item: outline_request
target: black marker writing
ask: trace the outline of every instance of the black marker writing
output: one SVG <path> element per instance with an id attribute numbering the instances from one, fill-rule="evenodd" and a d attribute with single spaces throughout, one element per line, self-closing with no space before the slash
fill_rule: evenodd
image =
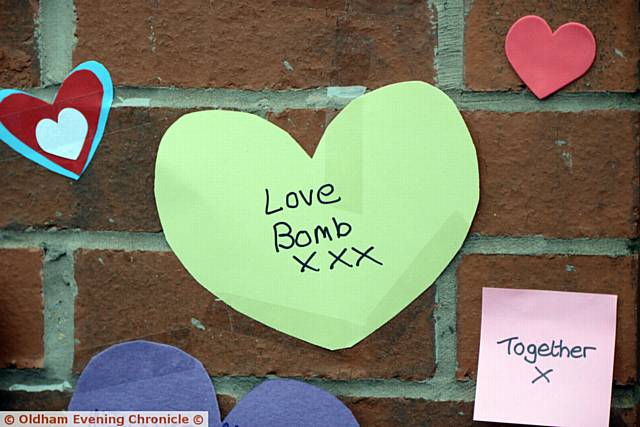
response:
<path id="1" fill-rule="evenodd" d="M 536 366 L 535 369 L 538 373 L 540 375 L 532 380 L 532 384 L 535 384 L 535 382 L 543 378 L 548 382 L 546 383 L 550 383 L 551 381 L 548 376 L 552 371 L 553 373 L 553 369 L 549 369 L 544 372 L 542 371 Z"/>
<path id="2" fill-rule="evenodd" d="M 299 268 L 300 273 L 311 273 L 318 272 L 323 269 L 332 270 L 352 269 L 360 266 L 364 263 L 369 264 L 384 265 L 373 253 L 375 246 L 369 246 L 365 251 L 353 246 L 343 246 L 339 248 L 314 248 L 323 243 L 332 242 L 352 236 L 353 226 L 348 222 L 332 215 L 325 223 L 303 228 L 289 222 L 282 216 L 285 212 L 300 208 L 334 204 L 339 202 L 343 199 L 337 194 L 333 184 L 327 183 L 315 189 L 290 191 L 286 193 L 280 203 L 272 203 L 270 190 L 265 188 L 265 196 L 264 215 L 277 215 L 278 220 L 272 224 L 273 247 L 277 253 L 284 251 L 292 251 L 291 258 Z M 297 253 L 296 249 L 311 247 L 305 254 Z"/>
<path id="3" fill-rule="evenodd" d="M 354 247 L 351 247 L 351 252 L 347 252 L 349 248 L 342 248 L 338 253 L 331 250 L 326 251 L 329 258 L 327 262 L 329 270 L 339 269 L 337 267 L 348 268 L 360 267 L 363 260 L 367 260 L 371 263 L 382 266 L 384 264 L 369 254 L 376 248 L 374 246 L 370 246 L 366 251 L 361 251 Z M 295 255 L 291 257 L 301 266 L 300 273 L 309 270 L 316 272 L 320 271 L 320 267 L 313 266 L 310 262 L 313 257 L 317 254 L 317 251 L 313 251 L 309 256 L 306 261 L 304 261 Z M 354 264 L 352 253 L 356 253 L 355 267 Z"/>
<path id="4" fill-rule="evenodd" d="M 511 356 L 522 357 L 525 362 L 533 365 L 537 362 L 539 358 L 555 358 L 578 359 L 587 358 L 590 351 L 597 351 L 596 347 L 576 345 L 572 346 L 565 345 L 564 338 L 557 341 L 554 338 L 550 343 L 546 342 L 538 344 L 525 344 L 517 335 L 497 341 L 496 344 L 504 346 L 507 355 Z M 555 370 L 551 369 L 541 370 L 538 366 L 534 366 L 537 376 L 530 382 L 534 384 L 543 378 L 548 383 L 552 382 L 548 375 Z"/>
<path id="5" fill-rule="evenodd" d="M 559 343 L 552 339 L 551 343 L 542 343 L 538 345 L 534 344 L 525 344 L 521 341 L 515 342 L 520 338 L 516 336 L 504 339 L 497 342 L 499 345 L 504 344 L 508 355 L 522 356 L 527 363 L 536 364 L 538 357 L 567 358 L 574 359 L 587 358 L 589 350 L 595 351 L 597 347 L 589 346 L 580 346 L 578 345 L 571 347 L 564 345 L 564 340 L 560 338 Z"/>
<path id="6" fill-rule="evenodd" d="M 290 209 L 295 209 L 300 206 L 301 202 L 305 205 L 311 207 L 314 201 L 314 190 L 310 189 L 307 193 L 301 190 L 289 192 L 285 195 L 285 206 Z M 332 204 L 341 201 L 341 197 L 337 196 L 332 196 L 335 190 L 334 185 L 329 183 L 321 186 L 318 189 L 315 193 L 315 200 L 321 204 Z M 271 215 L 283 211 L 285 207 L 281 206 L 274 209 L 270 207 L 270 196 L 269 189 L 265 188 L 266 197 L 265 208 L 265 215 Z"/>
<path id="7" fill-rule="evenodd" d="M 273 226 L 274 245 L 277 253 L 282 249 L 290 249 L 294 247 L 302 248 L 314 244 L 318 244 L 323 240 L 327 240 L 332 241 L 334 237 L 338 239 L 346 237 L 352 232 L 352 227 L 348 222 L 338 220 L 332 216 L 332 226 L 327 226 L 319 225 L 315 226 L 311 232 L 307 230 L 303 229 L 295 231 L 287 222 L 283 221 L 276 222 Z"/>
<path id="8" fill-rule="evenodd" d="M 319 269 L 310 265 L 310 263 L 313 258 L 316 254 L 318 252 L 314 251 L 307 257 L 306 261 L 302 261 L 301 259 L 294 255 L 293 254 L 293 259 L 298 262 L 301 266 L 300 272 L 305 272 L 307 268 L 308 269 L 309 269 L 316 272 L 320 271 Z"/>

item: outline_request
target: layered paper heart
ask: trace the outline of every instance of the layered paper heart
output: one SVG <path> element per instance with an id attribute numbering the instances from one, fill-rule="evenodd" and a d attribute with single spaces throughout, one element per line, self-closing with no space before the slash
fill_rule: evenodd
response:
<path id="1" fill-rule="evenodd" d="M 233 409 L 222 422 L 213 384 L 202 364 L 195 358 L 175 347 L 144 341 L 134 341 L 113 346 L 93 357 L 80 376 L 69 406 L 69 411 L 209 411 L 209 427 L 254 427 L 277 426 L 316 427 L 359 427 L 357 422 L 347 407 L 332 395 L 316 387 L 298 381 L 288 380 L 271 380 L 263 382 L 247 394 Z"/>
<path id="2" fill-rule="evenodd" d="M 437 88 L 422 82 L 404 82 L 380 88 L 354 100 L 329 124 L 312 159 L 286 131 L 255 115 L 229 111 L 203 111 L 184 115 L 168 129 L 161 142 L 156 163 L 155 196 L 166 239 L 184 266 L 203 286 L 237 310 L 284 333 L 332 350 L 354 345 L 396 315 L 434 282 L 460 248 L 471 224 L 479 199 L 478 165 L 474 145 L 463 120 L 453 101 Z"/>
<path id="3" fill-rule="evenodd" d="M 63 82 L 53 103 L 50 104 L 19 90 L 9 89 L 0 91 L 0 138 L 18 153 L 56 173 L 77 180 L 86 169 L 94 155 L 103 135 L 113 97 L 113 90 L 111 78 L 105 67 L 99 63 L 92 61 L 79 64 Z"/>
<path id="4" fill-rule="evenodd" d="M 553 32 L 545 20 L 539 16 L 529 15 L 521 18 L 513 24 L 508 32 L 505 42 L 505 52 L 510 63 L 520 78 L 539 99 L 543 99 L 584 75 L 594 62 L 596 51 L 596 44 L 594 36 L 588 28 L 583 24 L 572 22 L 563 25 Z"/>

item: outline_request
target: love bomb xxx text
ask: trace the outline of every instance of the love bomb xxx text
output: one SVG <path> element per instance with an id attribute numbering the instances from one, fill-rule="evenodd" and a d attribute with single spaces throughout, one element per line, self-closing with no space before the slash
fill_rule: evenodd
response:
<path id="1" fill-rule="evenodd" d="M 272 226 L 274 250 L 278 253 L 295 248 L 302 248 L 319 245 L 323 242 L 345 239 L 352 234 L 353 227 L 350 223 L 332 216 L 325 225 L 319 224 L 311 229 L 302 229 L 296 230 L 285 220 L 276 221 Z M 300 272 L 319 272 L 323 268 L 331 270 L 338 268 L 358 268 L 365 262 L 383 266 L 382 262 L 374 256 L 375 246 L 359 248 L 354 246 L 346 245 L 339 250 L 329 250 L 319 255 L 319 250 L 312 250 L 307 257 L 301 258 L 293 254 L 292 258 L 300 268 Z M 292 210 L 307 207 L 337 204 L 343 199 L 335 193 L 334 184 L 326 183 L 315 189 L 291 191 L 284 196 L 283 202 L 272 203 L 270 190 L 265 187 L 265 215 L 281 215 L 287 210 Z"/>

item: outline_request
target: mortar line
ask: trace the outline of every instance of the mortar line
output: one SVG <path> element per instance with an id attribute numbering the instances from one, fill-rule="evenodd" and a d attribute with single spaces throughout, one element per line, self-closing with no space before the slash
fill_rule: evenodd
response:
<path id="1" fill-rule="evenodd" d="M 55 391 L 65 391 L 73 389 L 73 385 L 67 380 L 54 379 L 49 377 L 44 369 L 0 369 L 0 391 L 21 391 L 32 392 Z"/>
<path id="2" fill-rule="evenodd" d="M 258 111 L 280 112 L 286 109 L 341 109 L 366 90 L 363 86 L 325 87 L 307 89 L 295 89 L 282 91 L 266 90 L 254 91 L 250 90 L 214 88 L 210 89 L 152 88 L 116 87 L 113 108 L 135 107 L 142 108 L 163 108 L 186 109 L 206 108 L 211 109 L 230 109 L 253 112 Z M 559 93 L 544 101 L 540 101 L 528 92 L 476 92 L 445 88 L 445 92 L 454 100 L 460 110 L 467 111 L 522 112 L 577 112 L 607 110 L 625 110 L 640 111 L 640 93 L 599 93 L 593 92 L 571 93 Z M 57 92 L 58 85 L 29 89 L 25 91 L 51 103 Z"/>
<path id="3" fill-rule="evenodd" d="M 475 384 L 471 381 L 457 381 L 453 378 L 446 381 L 438 380 L 434 378 L 424 381 L 409 381 L 394 379 L 356 379 L 342 380 L 319 378 L 305 378 L 301 377 L 268 375 L 269 376 L 230 376 L 210 377 L 218 395 L 229 395 L 237 399 L 242 398 L 245 394 L 265 380 L 274 379 L 293 379 L 317 386 L 337 396 L 359 398 L 398 398 L 421 399 L 432 401 L 449 402 L 474 402 Z M 47 381 L 36 373 L 28 370 L 0 370 L 0 390 L 37 392 L 44 391 L 73 391 L 77 382 L 77 376 L 63 383 L 52 381 Z M 612 406 L 616 408 L 634 408 L 640 401 L 640 385 L 617 386 L 613 386 Z"/>
<path id="4" fill-rule="evenodd" d="M 434 336 L 436 369 L 432 380 L 436 382 L 441 381 L 446 383 L 447 379 L 455 378 L 457 367 L 457 278 L 456 274 L 461 256 L 459 252 L 440 275 L 434 284 L 436 291 L 436 303 L 433 315 L 434 323 Z"/>
<path id="5" fill-rule="evenodd" d="M 460 109 L 465 111 L 482 110 L 500 112 L 577 112 L 611 110 L 623 110 L 640 111 L 640 92 L 633 93 L 597 92 L 567 93 L 558 93 L 543 101 L 539 100 L 528 91 L 519 93 L 513 92 L 484 92 L 465 91 L 458 93 L 448 93 Z"/>
<path id="6" fill-rule="evenodd" d="M 464 40 L 464 0 L 430 0 L 430 3 L 435 6 L 437 13 L 437 43 L 435 59 L 435 66 L 437 73 L 437 86 L 446 91 L 461 91 L 464 87 L 464 63 L 463 54 L 464 50 L 463 46 Z"/>
<path id="7" fill-rule="evenodd" d="M 506 237 L 486 236 L 471 234 L 465 241 L 461 249 L 461 254 L 514 255 L 596 255 L 616 257 L 630 255 L 637 252 L 637 245 L 633 240 L 621 238 L 573 238 L 563 239 L 538 236 Z M 20 231 L 0 230 L 0 248 L 31 248 L 46 245 L 59 247 L 69 251 L 80 249 L 169 252 L 171 250 L 162 233 L 64 230 L 50 231 Z"/>
<path id="8" fill-rule="evenodd" d="M 76 17 L 74 0 L 40 0 L 39 5 L 38 17 L 36 25 L 36 37 L 40 67 L 41 80 L 44 85 L 59 83 L 64 79 L 72 67 L 72 56 L 75 45 Z"/>
<path id="9" fill-rule="evenodd" d="M 632 255 L 636 252 L 634 240 L 619 238 L 571 238 L 567 239 L 555 238 L 547 238 L 540 236 L 531 236 L 517 237 L 509 236 L 491 237 L 472 234 L 465 241 L 461 250 L 463 254 L 510 255 L 595 255 L 616 257 Z"/>
<path id="10" fill-rule="evenodd" d="M 38 247 L 42 245 L 54 245 L 62 247 L 68 251 L 74 251 L 80 249 L 139 251 L 169 252 L 170 249 L 162 233 L 128 232 L 111 232 L 67 231 L 31 231 L 27 232 L 5 231 L 0 231 L 0 248 L 27 248 Z"/>
<path id="11" fill-rule="evenodd" d="M 45 253 L 42 268 L 44 295 L 44 320 L 45 330 L 43 339 L 45 354 L 44 369 L 48 378 L 53 378 L 63 383 L 69 379 L 72 374 L 72 370 L 74 346 L 74 326 L 75 298 L 77 291 L 74 276 L 73 254 L 58 244 L 42 244 Z"/>
<path id="12" fill-rule="evenodd" d="M 475 393 L 473 383 L 469 381 L 463 382 L 452 380 L 445 381 L 433 378 L 423 381 L 409 381 L 394 379 L 363 379 L 339 380 L 320 378 L 307 378 L 291 376 L 280 376 L 271 375 L 263 377 L 250 376 L 246 377 L 212 377 L 217 393 L 230 395 L 238 399 L 242 398 L 247 392 L 265 380 L 281 378 L 299 380 L 317 386 L 337 396 L 364 398 L 370 397 L 375 398 L 411 398 L 438 401 L 472 401 Z"/>

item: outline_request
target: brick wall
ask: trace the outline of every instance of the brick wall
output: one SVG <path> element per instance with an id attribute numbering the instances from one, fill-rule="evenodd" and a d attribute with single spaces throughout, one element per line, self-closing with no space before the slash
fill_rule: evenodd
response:
<path id="1" fill-rule="evenodd" d="M 364 426 L 479 426 L 471 421 L 479 332 L 480 288 L 490 286 L 616 293 L 619 297 L 612 426 L 638 425 L 638 190 L 640 6 L 636 0 L 393 0 L 165 0 L 161 1 L 43 0 L 0 0 L 0 87 L 20 87 L 51 101 L 58 83 L 75 64 L 92 58 L 103 62 L 112 74 L 117 92 L 103 142 L 89 169 L 77 183 L 46 171 L 0 145 L 0 409 L 63 409 L 79 374 L 92 355 L 118 341 L 143 338 L 177 345 L 202 360 L 213 378 L 225 410 L 267 375 L 302 378 L 343 398 Z M 251 112 L 268 118 L 292 133 L 307 150 L 312 152 L 327 122 L 360 90 L 349 86 L 372 88 L 412 78 L 435 83 L 457 102 L 471 131 L 479 156 L 482 198 L 471 234 L 457 257 L 432 287 L 389 323 L 351 349 L 331 353 L 283 335 L 231 310 L 194 282 L 169 249 L 162 235 L 153 197 L 153 165 L 161 135 L 178 116 L 197 108 L 225 108 Z M 543 16 L 554 26 L 576 19 L 591 27 L 599 44 L 596 63 L 585 77 L 546 101 L 540 102 L 527 92 L 506 61 L 502 47 L 507 29 L 515 19 L 530 12 Z"/>

